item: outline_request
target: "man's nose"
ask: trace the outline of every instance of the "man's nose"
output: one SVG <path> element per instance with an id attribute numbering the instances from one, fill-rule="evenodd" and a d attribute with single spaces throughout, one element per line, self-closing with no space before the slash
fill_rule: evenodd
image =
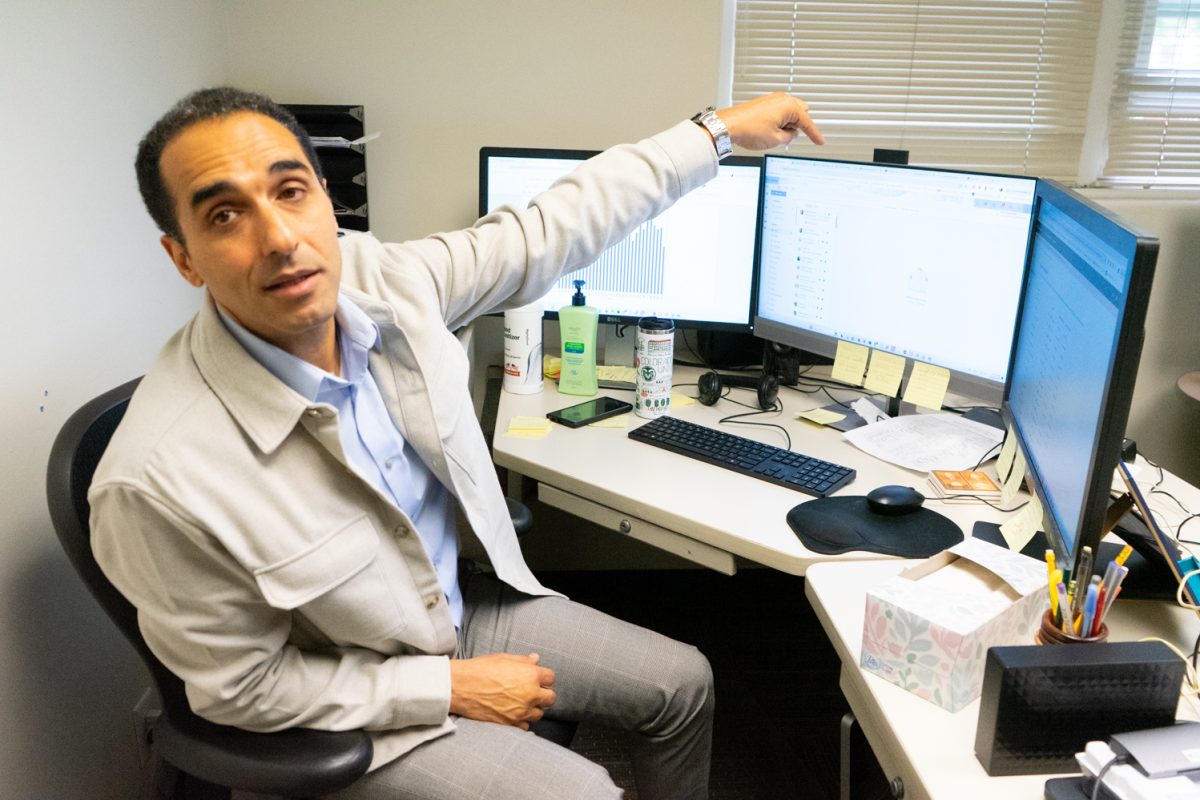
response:
<path id="1" fill-rule="evenodd" d="M 272 206 L 267 206 L 261 216 L 261 240 L 263 248 L 266 254 L 274 254 L 289 255 L 297 248 L 299 241 L 294 229 L 292 220 L 278 209 Z"/>

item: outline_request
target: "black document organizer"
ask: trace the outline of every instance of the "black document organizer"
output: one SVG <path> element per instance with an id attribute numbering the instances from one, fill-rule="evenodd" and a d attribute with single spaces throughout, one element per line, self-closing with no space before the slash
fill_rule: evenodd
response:
<path id="1" fill-rule="evenodd" d="M 336 217 L 341 228 L 365 231 L 369 230 L 365 145 L 359 144 L 347 148 L 318 146 L 316 149 L 333 203 Z M 359 105 L 334 105 L 284 104 L 310 136 L 331 137 L 340 136 L 351 142 L 364 136 L 363 107 Z"/>

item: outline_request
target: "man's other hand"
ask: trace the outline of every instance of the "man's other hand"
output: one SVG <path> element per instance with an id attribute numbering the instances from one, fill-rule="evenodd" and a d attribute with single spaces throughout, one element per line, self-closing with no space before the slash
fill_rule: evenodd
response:
<path id="1" fill-rule="evenodd" d="M 717 111 L 717 115 L 726 126 L 734 144 L 753 150 L 764 150 L 788 144 L 802 131 L 816 145 L 824 144 L 824 139 L 809 115 L 807 103 L 780 91 Z"/>
<path id="2" fill-rule="evenodd" d="M 542 718 L 544 709 L 555 702 L 556 695 L 552 688 L 554 677 L 553 669 L 538 666 L 539 656 L 535 652 L 525 656 L 503 653 L 499 653 L 468 659 L 454 659 L 450 661 L 451 677 L 451 692 L 450 713 L 473 719 L 515 726 L 527 731 L 530 723 Z"/>

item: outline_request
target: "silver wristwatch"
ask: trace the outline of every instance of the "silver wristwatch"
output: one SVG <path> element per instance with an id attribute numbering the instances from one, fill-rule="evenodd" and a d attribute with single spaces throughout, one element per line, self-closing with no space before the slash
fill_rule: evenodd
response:
<path id="1" fill-rule="evenodd" d="M 691 121 L 705 128 L 711 135 L 715 145 L 718 160 L 722 160 L 732 153 L 732 142 L 727 128 L 715 112 L 714 107 L 710 106 L 693 117 Z"/>

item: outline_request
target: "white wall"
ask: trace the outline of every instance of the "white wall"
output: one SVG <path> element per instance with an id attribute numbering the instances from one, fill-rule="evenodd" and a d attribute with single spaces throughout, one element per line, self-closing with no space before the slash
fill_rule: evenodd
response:
<path id="1" fill-rule="evenodd" d="M 128 0 L 99 3 L 0 0 L 0 110 L 4 123 L 4 145 L 0 150 L 0 209 L 5 243 L 0 252 L 0 313 L 7 339 L 2 362 L 2 448 L 0 452 L 0 597 L 0 798 L 118 799 L 141 796 L 130 710 L 148 681 L 134 655 L 97 608 L 69 566 L 50 527 L 43 488 L 47 453 L 62 422 L 85 400 L 144 371 L 162 341 L 192 313 L 197 298 L 171 267 L 138 198 L 132 165 L 136 143 L 149 124 L 186 89 L 223 79 L 222 35 L 207 3 L 165 4 Z"/>
<path id="2" fill-rule="evenodd" d="M 1143 192 L 1090 190 L 1084 193 L 1160 239 L 1160 249 L 1146 325 L 1146 339 L 1143 349 L 1127 435 L 1137 441 L 1140 452 L 1194 484 L 1200 485 L 1200 402 L 1185 396 L 1177 387 L 1177 379 L 1184 373 L 1200 370 L 1200 326 L 1197 322 L 1197 311 L 1200 307 L 1200 196 L 1195 193 Z"/>

